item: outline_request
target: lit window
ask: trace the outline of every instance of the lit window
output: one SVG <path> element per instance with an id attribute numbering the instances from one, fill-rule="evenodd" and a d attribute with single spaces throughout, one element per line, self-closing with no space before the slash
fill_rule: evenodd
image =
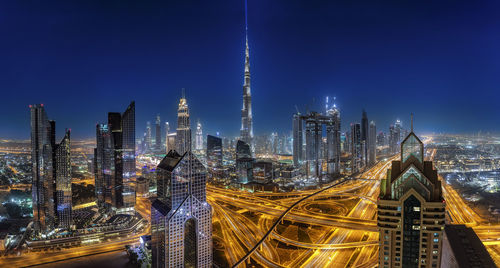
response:
<path id="1" fill-rule="evenodd" d="M 416 212 L 420 212 L 420 207 L 415 207 L 412 209 Z"/>

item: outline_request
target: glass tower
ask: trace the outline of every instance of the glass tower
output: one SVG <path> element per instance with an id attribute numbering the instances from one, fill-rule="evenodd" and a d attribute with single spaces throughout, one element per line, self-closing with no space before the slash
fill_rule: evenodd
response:
<path id="1" fill-rule="evenodd" d="M 135 168 L 135 102 L 131 102 L 126 111 L 122 114 L 113 112 L 108 114 L 108 124 L 98 124 L 96 128 L 96 142 L 97 146 L 95 150 L 95 180 L 97 201 L 101 209 L 111 212 L 110 210 L 120 213 L 133 213 L 135 204 L 135 181 L 136 175 Z"/>
<path id="2" fill-rule="evenodd" d="M 60 228 L 69 228 L 72 224 L 72 201 L 71 170 L 70 143 L 70 131 L 66 130 L 65 136 L 59 144 L 55 148 L 55 174 L 56 188 L 55 186 L 56 194 L 56 211 L 58 226 Z"/>
<path id="3" fill-rule="evenodd" d="M 42 103 L 37 105 L 30 105 L 31 117 L 31 148 L 32 170 L 32 192 L 33 212 L 34 230 L 38 233 L 47 231 L 53 228 L 55 220 L 54 203 L 53 162 L 53 149 L 55 145 L 55 123 L 49 120 Z"/>
<path id="4" fill-rule="evenodd" d="M 206 169 L 200 161 L 189 151 L 182 156 L 171 150 L 160 163 L 157 168 L 158 184 L 158 197 L 151 205 L 152 227 L 152 251 L 153 267 L 212 267 L 212 219 L 211 208 L 206 199 Z"/>

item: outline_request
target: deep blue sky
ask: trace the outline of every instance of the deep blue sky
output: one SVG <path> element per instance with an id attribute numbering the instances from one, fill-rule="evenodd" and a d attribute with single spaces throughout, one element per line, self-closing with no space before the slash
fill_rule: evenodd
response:
<path id="1" fill-rule="evenodd" d="M 282 132 L 291 130 L 291 117 L 296 105 L 301 109 L 321 107 L 326 95 L 336 96 L 344 128 L 354 121 L 360 121 L 362 108 L 367 109 L 369 120 L 375 120 L 379 129 L 385 130 L 399 116 L 407 126 L 410 113 L 415 113 L 416 129 L 421 132 L 467 132 L 500 130 L 500 16 L 499 1 L 339 1 L 249 0 L 248 6 L 254 124 L 256 134 L 274 131 Z M 157 113 L 175 125 L 177 103 L 183 86 L 186 90 L 193 125 L 199 118 L 208 134 L 220 131 L 224 135 L 235 135 L 239 133 L 242 96 L 244 45 L 244 1 L 182 1 L 3 1 L 0 5 L 0 126 L 0 137 L 29 138 L 29 104 L 44 103 L 50 118 L 56 120 L 59 135 L 65 127 L 72 128 L 74 138 L 94 137 L 96 122 L 106 121 L 108 111 L 123 111 L 131 100 L 136 100 L 138 136 L 142 134 L 147 120 L 153 121 Z"/>

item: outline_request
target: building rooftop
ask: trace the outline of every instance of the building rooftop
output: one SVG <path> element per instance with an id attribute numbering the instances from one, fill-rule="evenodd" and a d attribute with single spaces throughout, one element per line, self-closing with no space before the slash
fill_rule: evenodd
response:
<path id="1" fill-rule="evenodd" d="M 464 225 L 446 225 L 444 230 L 454 255 L 460 267 L 479 267 L 483 268 L 490 267 L 496 267 L 491 257 L 483 244 L 472 228 L 470 228 Z"/>

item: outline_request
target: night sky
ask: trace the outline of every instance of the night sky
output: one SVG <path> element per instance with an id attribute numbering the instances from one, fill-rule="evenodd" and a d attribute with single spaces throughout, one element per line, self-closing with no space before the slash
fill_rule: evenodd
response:
<path id="1" fill-rule="evenodd" d="M 407 128 L 411 112 L 415 113 L 415 127 L 418 132 L 471 132 L 500 130 L 500 1 L 339 1 L 249 0 L 248 9 L 254 127 L 256 135 L 277 131 L 281 133 L 291 131 L 291 118 L 297 104 L 300 110 L 322 109 L 325 96 L 336 96 L 341 111 L 343 130 L 351 123 L 360 121 L 362 109 L 366 109 L 369 120 L 374 120 L 379 130 L 384 130 L 399 117 Z M 205 134 L 238 135 L 241 119 L 245 24 L 244 1 L 185 1 L 3 1 L 0 5 L 0 138 L 29 139 L 29 104 L 43 103 L 51 119 L 56 120 L 60 137 L 64 128 L 71 128 L 73 137 L 90 138 L 95 136 L 95 122 L 105 122 L 109 111 L 123 112 L 131 100 L 136 100 L 137 135 L 141 137 L 147 121 L 154 123 L 157 112 L 175 127 L 177 103 L 184 87 L 191 113 L 192 128 L 199 119 L 204 127 Z"/>

